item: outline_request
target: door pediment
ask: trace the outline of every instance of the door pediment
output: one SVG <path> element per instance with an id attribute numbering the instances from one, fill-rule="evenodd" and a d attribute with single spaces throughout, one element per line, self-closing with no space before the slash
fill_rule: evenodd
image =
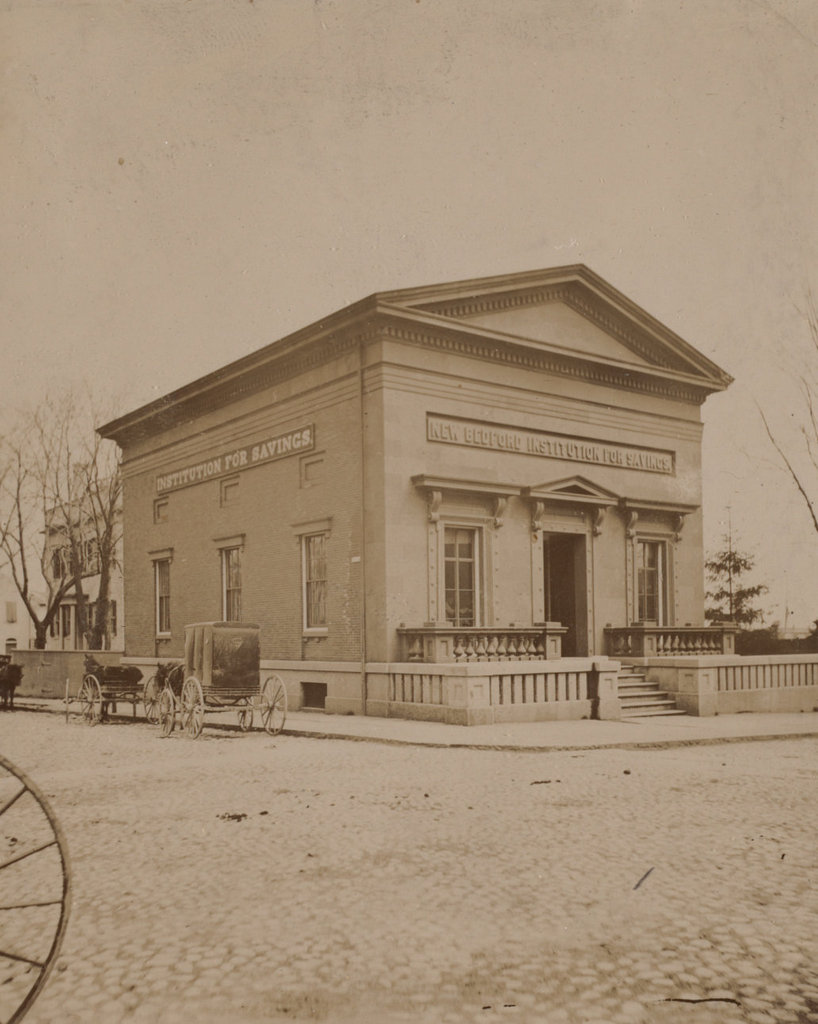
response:
<path id="1" fill-rule="evenodd" d="M 524 494 L 531 499 L 571 502 L 596 506 L 613 506 L 620 502 L 620 496 L 613 492 L 594 483 L 583 476 L 576 475 L 571 477 L 561 479 L 525 489 Z"/>

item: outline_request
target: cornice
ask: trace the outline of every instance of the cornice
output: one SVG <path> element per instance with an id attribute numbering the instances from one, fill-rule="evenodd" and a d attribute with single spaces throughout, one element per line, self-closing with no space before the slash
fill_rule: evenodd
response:
<path id="1" fill-rule="evenodd" d="M 361 336 L 348 332 L 340 332 L 334 335 L 317 339 L 305 346 L 277 357 L 271 352 L 266 363 L 220 379 L 218 373 L 195 388 L 192 384 L 174 399 L 174 394 L 99 429 L 102 435 L 113 437 L 120 444 L 162 430 L 170 429 L 180 423 L 223 406 L 272 388 L 346 354 L 360 345 Z"/>
<path id="2" fill-rule="evenodd" d="M 630 366 L 614 367 L 577 354 L 554 353 L 504 340 L 476 335 L 464 336 L 453 324 L 451 329 L 409 325 L 396 319 L 382 323 L 381 331 L 386 337 L 442 351 L 582 380 L 599 385 L 646 393 L 660 397 L 701 405 L 715 388 L 704 383 L 700 384 L 666 375 L 675 371 L 664 371 L 658 368 Z"/>
<path id="3" fill-rule="evenodd" d="M 377 339 L 391 338 L 430 348 L 584 381 L 699 406 L 710 393 L 724 389 L 732 378 L 582 264 L 435 286 L 374 294 L 239 359 L 99 428 L 99 433 L 124 445 L 142 439 L 311 371 Z M 560 300 L 649 362 L 644 366 L 580 353 L 468 323 L 468 317 L 484 312 Z"/>

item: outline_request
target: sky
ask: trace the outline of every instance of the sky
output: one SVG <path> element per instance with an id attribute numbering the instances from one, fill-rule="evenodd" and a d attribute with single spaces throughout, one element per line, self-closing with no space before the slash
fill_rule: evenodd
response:
<path id="1" fill-rule="evenodd" d="M 818 616 L 818 533 L 764 431 L 760 410 L 796 461 L 807 416 L 799 380 L 818 381 L 805 311 L 818 283 L 818 5 L 810 0 L 196 0 L 0 0 L 0 230 L 3 240 L 0 331 L 5 417 L 66 384 L 89 384 L 111 402 L 112 416 L 133 409 L 372 292 L 583 262 L 735 377 L 733 386 L 704 405 L 705 544 L 713 551 L 730 524 L 736 545 L 756 558 L 755 582 L 766 582 L 765 621 L 805 627 Z M 818 471 L 807 483 L 818 497 Z"/>

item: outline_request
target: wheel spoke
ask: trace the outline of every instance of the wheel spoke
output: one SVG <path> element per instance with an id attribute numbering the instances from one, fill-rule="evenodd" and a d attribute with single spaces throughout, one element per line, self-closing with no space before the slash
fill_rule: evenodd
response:
<path id="1" fill-rule="evenodd" d="M 5 958 L 32 965 L 41 968 L 44 966 L 44 962 L 36 960 L 16 954 L 4 950 L 0 950 L 0 958 Z"/>
<path id="2" fill-rule="evenodd" d="M 13 796 L 7 800 L 6 804 L 0 809 L 0 816 L 2 816 L 17 800 L 27 792 L 26 788 L 23 787 Z"/>
<path id="3" fill-rule="evenodd" d="M 57 839 L 55 838 L 48 842 L 31 850 L 24 852 L 8 859 L 0 864 L 0 871 L 16 863 L 45 850 L 57 844 Z"/>

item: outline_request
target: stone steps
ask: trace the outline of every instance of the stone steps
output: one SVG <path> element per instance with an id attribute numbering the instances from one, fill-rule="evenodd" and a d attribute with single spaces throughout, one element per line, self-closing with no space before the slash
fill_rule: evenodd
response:
<path id="1" fill-rule="evenodd" d="M 645 671 L 635 666 L 622 666 L 618 676 L 618 694 L 623 719 L 631 719 L 664 716 L 676 716 L 686 714 L 683 710 L 677 708 L 675 700 L 667 692 L 659 690 L 659 684 L 647 681 Z"/>

